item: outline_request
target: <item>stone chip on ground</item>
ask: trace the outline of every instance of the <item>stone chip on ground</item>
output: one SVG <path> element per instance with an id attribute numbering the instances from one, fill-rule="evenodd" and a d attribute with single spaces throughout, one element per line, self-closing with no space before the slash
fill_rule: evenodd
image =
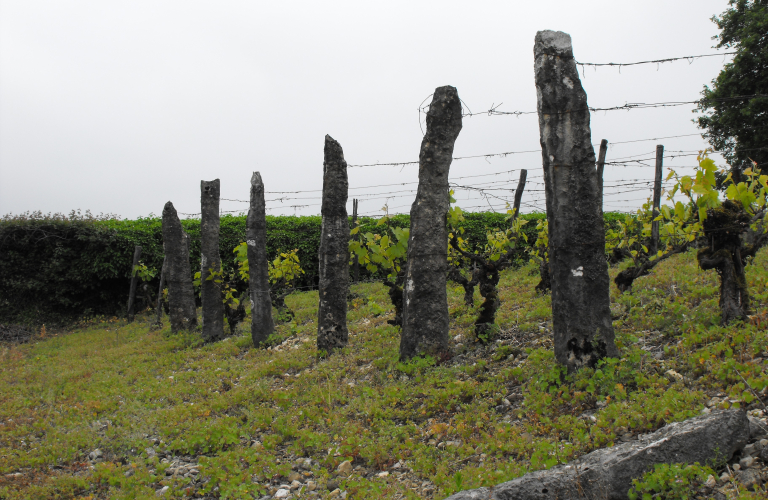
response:
<path id="1" fill-rule="evenodd" d="M 736 478 L 739 483 L 748 490 L 752 491 L 755 486 L 760 486 L 762 482 L 760 474 L 757 470 L 751 468 L 744 470 L 740 471 L 736 474 Z"/>

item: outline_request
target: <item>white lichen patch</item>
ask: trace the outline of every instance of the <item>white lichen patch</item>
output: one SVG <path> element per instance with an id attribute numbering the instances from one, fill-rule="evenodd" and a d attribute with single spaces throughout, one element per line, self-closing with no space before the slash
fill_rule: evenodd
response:
<path id="1" fill-rule="evenodd" d="M 575 269 L 572 269 L 571 271 L 574 277 L 582 277 L 583 275 L 583 266 L 580 266 Z"/>

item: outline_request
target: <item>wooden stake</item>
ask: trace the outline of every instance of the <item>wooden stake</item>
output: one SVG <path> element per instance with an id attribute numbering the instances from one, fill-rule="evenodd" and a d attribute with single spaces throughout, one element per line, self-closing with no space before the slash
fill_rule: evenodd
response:
<path id="1" fill-rule="evenodd" d="M 353 252 L 352 256 L 353 264 L 352 263 L 353 271 L 353 281 L 358 283 L 359 279 L 359 259 L 357 254 Z M 357 218 L 358 214 L 358 200 L 353 198 L 353 206 L 352 225 L 353 229 L 357 228 L 358 226 Z M 353 237 L 355 241 L 359 241 L 360 236 L 358 232 Z"/>
<path id="2" fill-rule="evenodd" d="M 605 160 L 607 152 L 608 142 L 606 139 L 602 139 L 600 146 L 599 153 L 597 164 L 597 171 L 598 189 L 599 203 L 602 212 L 603 202 L 603 182 L 604 168 Z"/>
<path id="3" fill-rule="evenodd" d="M 656 150 L 655 178 L 653 196 L 653 214 L 654 220 L 660 213 L 660 201 L 662 185 L 662 174 L 664 150 L 664 145 L 657 145 Z M 659 221 L 652 221 L 652 230 L 651 255 L 655 255 L 657 253 L 659 244 Z"/>
<path id="4" fill-rule="evenodd" d="M 520 210 L 521 201 L 527 177 L 527 169 L 521 169 L 518 185 L 515 192 L 513 209 L 513 213 L 510 222 L 510 224 L 518 217 Z"/>
<path id="5" fill-rule="evenodd" d="M 133 259 L 132 269 L 129 295 L 127 309 L 127 318 L 128 322 L 132 322 L 134 319 L 134 311 L 135 295 L 138 279 L 136 268 L 138 266 L 140 257 L 141 257 L 142 247 L 136 244 Z"/>

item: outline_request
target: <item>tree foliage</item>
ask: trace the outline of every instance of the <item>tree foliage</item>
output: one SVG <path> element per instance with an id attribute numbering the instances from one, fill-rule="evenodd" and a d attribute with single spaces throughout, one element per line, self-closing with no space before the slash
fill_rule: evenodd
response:
<path id="1" fill-rule="evenodd" d="M 377 232 L 367 232 L 362 234 L 362 238 L 353 238 L 349 244 L 350 255 L 356 255 L 360 263 L 374 276 L 381 270 L 387 273 L 382 283 L 389 288 L 390 299 L 395 309 L 395 319 L 387 322 L 396 326 L 402 326 L 403 298 L 403 289 L 404 275 L 410 229 L 393 225 L 392 218 L 389 214 L 387 204 L 382 208 L 384 215 L 376 223 Z M 351 230 L 351 236 L 357 235 L 360 231 L 360 225 Z"/>
<path id="2" fill-rule="evenodd" d="M 486 231 L 486 243 L 482 249 L 473 252 L 469 250 L 463 237 L 464 231 L 460 224 L 463 220 L 463 213 L 459 206 L 450 206 L 447 219 L 449 230 L 449 278 L 460 283 L 465 289 L 465 302 L 468 302 L 467 296 L 476 282 L 479 286 L 479 291 L 484 300 L 480 307 L 480 312 L 475 322 L 475 334 L 480 342 L 487 342 L 491 339 L 495 326 L 495 316 L 500 304 L 497 287 L 500 271 L 513 265 L 520 247 L 527 244 L 527 235 L 522 229 L 529 221 L 518 217 L 514 210 L 508 207 L 505 228 L 493 228 Z M 465 263 L 471 265 L 470 278 L 462 277 L 458 268 Z M 453 205 L 456 201 L 451 190 L 449 199 Z M 452 277 L 452 272 L 459 275 Z"/>
<path id="3" fill-rule="evenodd" d="M 268 273 L 270 285 L 270 294 L 273 306 L 278 310 L 278 321 L 290 321 L 294 315 L 285 302 L 285 298 L 295 290 L 301 277 L 306 272 L 302 269 L 298 248 L 287 252 L 280 251 L 274 260 L 268 261 Z M 232 251 L 235 255 L 234 259 L 240 279 L 244 282 L 249 282 L 249 263 L 247 253 L 247 246 L 246 242 L 242 242 Z"/>
<path id="4" fill-rule="evenodd" d="M 705 130 L 704 136 L 717 151 L 722 152 L 731 167 L 733 178 L 737 183 L 741 181 L 741 172 L 757 163 L 759 169 L 768 172 L 768 0 L 729 0 L 729 10 L 712 18 L 722 32 L 713 38 L 718 41 L 717 47 L 735 50 L 736 54 L 732 62 L 727 64 L 710 86 L 704 86 L 699 111 L 704 114 L 697 119 L 698 126 Z M 757 96 L 748 98 L 738 96 Z"/>
<path id="5" fill-rule="evenodd" d="M 749 312 L 749 296 L 746 286 L 745 269 L 760 248 L 768 243 L 767 214 L 768 175 L 761 174 L 756 168 L 748 168 L 741 172 L 742 181 L 737 181 L 732 174 L 718 167 L 705 151 L 699 155 L 697 168 L 694 174 L 680 176 L 672 169 L 667 179 L 675 181 L 667 196 L 673 205 L 662 205 L 659 215 L 654 216 L 649 200 L 635 216 L 628 215 L 617 229 L 609 230 L 607 237 L 607 250 L 622 253 L 632 258 L 634 265 L 620 273 L 614 281 L 622 292 L 630 288 L 634 279 L 647 274 L 655 265 L 674 254 L 684 251 L 694 242 L 698 242 L 700 249 L 696 257 L 702 270 L 716 269 L 721 283 L 720 296 L 721 320 L 724 324 L 736 319 L 746 319 Z M 660 224 L 658 252 L 654 253 L 649 249 L 652 224 L 655 220 Z M 717 180 L 722 178 L 727 187 L 723 195 L 718 189 L 721 183 Z M 675 200 L 676 195 L 681 195 L 686 201 Z"/>
<path id="6" fill-rule="evenodd" d="M 548 219 L 541 219 L 537 221 L 536 230 L 536 239 L 532 247 L 530 262 L 538 265 L 540 272 L 540 281 L 535 288 L 536 292 L 543 293 L 551 289 L 551 282 L 549 270 L 549 259 L 548 250 L 549 246 Z"/>

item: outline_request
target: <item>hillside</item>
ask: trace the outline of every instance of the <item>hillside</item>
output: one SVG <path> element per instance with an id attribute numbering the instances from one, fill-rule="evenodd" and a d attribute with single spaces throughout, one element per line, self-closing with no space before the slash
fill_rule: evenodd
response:
<path id="1" fill-rule="evenodd" d="M 348 319 L 350 347 L 326 360 L 317 360 L 315 347 L 317 291 L 297 293 L 287 298 L 296 320 L 278 327 L 279 337 L 267 350 L 254 350 L 248 334 L 203 346 L 197 334 L 170 336 L 168 325 L 153 332 L 148 315 L 129 325 L 118 319 L 95 320 L 72 331 L 35 337 L 31 343 L 0 345 L 0 499 L 45 498 L 260 498 L 264 497 L 319 498 L 442 498 L 461 489 L 494 484 L 553 465 L 700 413 L 706 407 L 741 405 L 760 417 L 764 406 L 754 398 L 768 386 L 766 320 L 725 328 L 719 326 L 717 274 L 698 270 L 692 251 L 659 264 L 651 276 L 638 279 L 633 292 L 621 295 L 612 284 L 612 312 L 622 358 L 567 378 L 553 362 L 549 297 L 534 294 L 538 270 L 529 265 L 502 273 L 497 337 L 486 347 L 473 340 L 472 323 L 477 311 L 465 308 L 461 287 L 448 287 L 455 357 L 439 365 L 428 359 L 405 364 L 398 363 L 399 329 L 386 324 L 392 313 L 385 287 L 375 282 L 353 285 Z M 764 314 L 768 300 L 768 256 L 764 250 L 747 270 L 754 310 Z M 736 481 L 719 481 L 717 488 L 735 499 Z M 623 266 L 610 268 L 612 279 Z"/>

